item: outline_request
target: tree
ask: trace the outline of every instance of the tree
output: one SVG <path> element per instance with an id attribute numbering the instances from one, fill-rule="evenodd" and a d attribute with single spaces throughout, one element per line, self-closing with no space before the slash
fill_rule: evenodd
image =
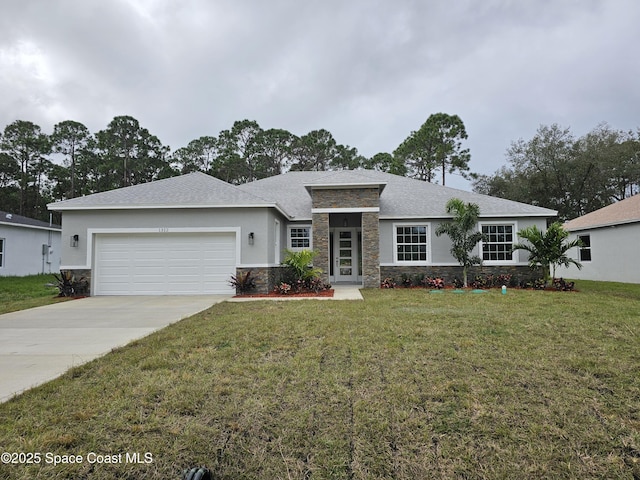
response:
<path id="1" fill-rule="evenodd" d="M 105 130 L 99 131 L 96 135 L 100 162 L 98 166 L 99 183 L 101 191 L 147 182 L 157 179 L 168 163 L 166 159 L 168 149 L 162 145 L 159 139 L 140 126 L 139 122 L 131 116 L 117 116 L 111 121 Z"/>
<path id="2" fill-rule="evenodd" d="M 511 143 L 506 154 L 509 165 L 501 167 L 494 175 L 477 177 L 473 185 L 474 191 L 557 210 L 560 220 L 576 218 L 640 191 L 640 131 L 636 137 L 633 133 L 612 130 L 607 124 L 601 124 L 581 138 L 575 139 L 569 129 L 554 124 L 550 126 L 540 126 L 531 140 L 520 140 Z"/>
<path id="3" fill-rule="evenodd" d="M 53 152 L 61 154 L 65 156 L 65 163 L 69 168 L 69 183 L 70 190 L 67 198 L 72 198 L 76 197 L 76 165 L 78 158 L 82 151 L 88 147 L 91 139 L 91 134 L 86 126 L 79 122 L 68 120 L 56 124 L 51 138 Z"/>
<path id="4" fill-rule="evenodd" d="M 532 268 L 542 267 L 545 285 L 549 285 L 550 275 L 550 267 L 552 271 L 552 278 L 555 278 L 556 266 L 563 266 L 567 267 L 572 264 L 581 269 L 582 265 L 577 261 L 567 256 L 567 252 L 571 249 L 582 245 L 579 239 L 569 242 L 564 242 L 570 234 L 562 226 L 560 222 L 555 222 L 548 227 L 547 232 L 543 232 L 535 226 L 528 227 L 518 232 L 518 236 L 528 241 L 528 243 L 517 243 L 513 245 L 513 251 L 522 249 L 529 252 L 529 266 Z"/>
<path id="5" fill-rule="evenodd" d="M 451 253 L 463 268 L 463 286 L 468 287 L 467 276 L 468 267 L 481 264 L 481 258 L 470 254 L 481 240 L 485 239 L 485 235 L 481 232 L 476 230 L 476 227 L 480 213 L 478 205 L 473 203 L 465 203 L 461 200 L 457 198 L 451 198 L 446 205 L 446 210 L 448 214 L 453 214 L 453 219 L 448 222 L 441 223 L 435 231 L 437 237 L 447 233 L 452 243 Z"/>
<path id="6" fill-rule="evenodd" d="M 48 135 L 42 133 L 40 126 L 28 121 L 17 120 L 6 127 L 0 141 L 0 148 L 3 152 L 3 163 L 13 163 L 14 167 L 9 167 L 13 172 L 17 166 L 17 181 L 19 192 L 19 205 L 18 214 L 42 219 L 46 214 L 46 200 L 41 197 L 41 186 L 51 163 L 46 157 L 51 151 Z"/>
<path id="7" fill-rule="evenodd" d="M 440 169 L 442 177 L 442 185 L 445 185 L 446 173 L 453 173 L 458 172 L 466 177 L 469 170 L 470 153 L 468 149 L 463 149 L 461 141 L 468 138 L 464 124 L 459 116 L 442 113 L 431 114 L 420 129 L 411 133 L 394 152 L 394 156 L 399 157 L 406 164 L 411 176 L 424 181 L 433 182 L 435 170 Z"/>
<path id="8" fill-rule="evenodd" d="M 288 170 L 291 163 L 292 146 L 298 137 L 283 129 L 269 129 L 267 130 L 260 130 L 253 138 L 249 146 L 250 155 L 254 160 L 254 173 L 256 178 L 259 179 L 280 174 Z"/>
<path id="9" fill-rule="evenodd" d="M 217 165 L 217 170 L 214 174 L 225 181 L 236 184 L 245 183 L 256 179 L 256 163 L 255 152 L 251 149 L 251 145 L 255 138 L 262 130 L 256 121 L 251 121 L 246 119 L 241 121 L 236 121 L 230 130 L 221 131 L 218 138 L 219 154 Z"/>
<path id="10" fill-rule="evenodd" d="M 369 159 L 366 159 L 363 163 L 364 167 L 367 168 L 403 176 L 407 175 L 407 168 L 403 161 L 398 157 L 386 152 L 379 152 Z"/>
<path id="11" fill-rule="evenodd" d="M 175 151 L 172 156 L 172 160 L 177 164 L 177 168 L 180 174 L 185 174 L 198 171 L 205 173 L 209 173 L 213 168 L 218 156 L 219 146 L 216 137 L 206 136 L 193 140 L 185 147 L 180 148 Z"/>
<path id="12" fill-rule="evenodd" d="M 292 162 L 291 170 L 302 171 L 325 171 L 329 169 L 331 164 L 339 157 L 339 151 L 337 147 L 337 143 L 330 132 L 323 129 L 312 131 L 298 138 L 293 142 L 292 149 Z"/>

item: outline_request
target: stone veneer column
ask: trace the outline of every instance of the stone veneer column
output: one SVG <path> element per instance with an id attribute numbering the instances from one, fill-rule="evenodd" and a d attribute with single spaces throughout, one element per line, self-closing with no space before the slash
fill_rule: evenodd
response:
<path id="1" fill-rule="evenodd" d="M 362 250 L 363 286 L 366 288 L 380 288 L 380 283 L 379 239 L 379 212 L 362 212 Z"/>
<path id="2" fill-rule="evenodd" d="M 322 270 L 322 280 L 329 283 L 329 274 L 330 270 L 329 265 L 329 213 L 312 213 L 312 228 L 313 250 L 317 252 L 317 254 L 314 259 L 314 267 Z"/>

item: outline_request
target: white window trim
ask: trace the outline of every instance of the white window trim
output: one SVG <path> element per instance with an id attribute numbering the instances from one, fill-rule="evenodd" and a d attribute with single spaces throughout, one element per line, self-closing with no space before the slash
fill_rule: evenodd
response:
<path id="1" fill-rule="evenodd" d="M 591 235 L 592 234 L 589 233 L 585 234 L 577 234 L 576 237 L 579 240 L 581 240 L 581 237 L 589 237 L 589 246 L 587 247 L 582 247 L 578 246 L 578 251 L 577 260 L 582 263 L 588 263 L 592 262 L 592 252 L 591 239 Z M 590 260 L 582 260 L 581 255 L 582 257 L 582 251 L 584 250 L 588 250 L 591 258 Z"/>
<path id="2" fill-rule="evenodd" d="M 483 249 L 484 241 L 480 241 L 478 245 L 479 251 L 479 256 L 482 260 L 482 265 L 509 265 L 518 264 L 519 255 L 517 251 L 513 252 L 511 260 L 483 260 Z M 484 222 L 478 222 L 478 228 L 481 233 L 482 231 L 482 226 L 492 226 L 511 225 L 513 228 L 513 238 L 512 245 L 518 242 L 518 237 L 517 233 L 519 230 L 517 221 L 488 221 Z"/>
<path id="3" fill-rule="evenodd" d="M 399 222 L 392 224 L 393 246 L 393 265 L 414 266 L 420 266 L 429 265 L 432 257 L 431 252 L 431 222 Z M 427 240 L 426 251 L 426 261 L 404 261 L 398 260 L 397 247 L 398 246 L 397 239 L 397 228 L 400 227 L 408 227 L 406 226 L 426 227 L 426 236 Z"/>
<path id="4" fill-rule="evenodd" d="M 0 238 L 0 269 L 1 269 L 5 268 L 6 260 L 6 238 Z"/>
<path id="5" fill-rule="evenodd" d="M 276 264 L 279 264 L 281 260 L 281 244 L 280 246 L 281 240 L 281 225 L 279 219 L 274 219 L 274 260 Z"/>
<path id="6" fill-rule="evenodd" d="M 293 251 L 309 250 L 313 250 L 313 232 L 311 224 L 293 224 L 287 226 L 287 249 Z M 291 242 L 292 238 L 291 237 L 291 229 L 297 229 L 300 228 L 309 228 L 309 247 L 307 248 L 296 247 L 292 247 Z"/>

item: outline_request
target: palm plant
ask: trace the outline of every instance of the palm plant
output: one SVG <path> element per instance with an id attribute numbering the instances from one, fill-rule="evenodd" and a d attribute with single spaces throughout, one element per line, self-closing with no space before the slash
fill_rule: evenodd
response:
<path id="1" fill-rule="evenodd" d="M 529 252 L 529 266 L 532 268 L 542 267 L 543 271 L 545 286 L 549 284 L 550 278 L 555 278 L 556 266 L 563 266 L 567 267 L 572 264 L 581 269 L 583 265 L 566 254 L 571 248 L 582 246 L 582 242 L 578 239 L 569 242 L 565 242 L 569 234 L 558 221 L 549 226 L 545 233 L 534 225 L 518 232 L 519 237 L 528 241 L 528 243 L 517 243 L 513 245 L 513 251 L 521 249 Z M 550 269 L 553 274 L 550 276 Z"/>
<path id="2" fill-rule="evenodd" d="M 463 268 L 463 287 L 468 287 L 467 276 L 468 267 L 481 264 L 481 258 L 476 255 L 471 255 L 472 251 L 481 240 L 485 239 L 485 235 L 481 232 L 476 230 L 476 227 L 480 213 L 478 205 L 473 203 L 465 203 L 461 200 L 457 198 L 451 198 L 446 205 L 446 212 L 453 215 L 452 221 L 440 224 L 435 232 L 437 236 L 444 234 L 448 235 L 452 242 L 451 254 L 460 264 Z"/>

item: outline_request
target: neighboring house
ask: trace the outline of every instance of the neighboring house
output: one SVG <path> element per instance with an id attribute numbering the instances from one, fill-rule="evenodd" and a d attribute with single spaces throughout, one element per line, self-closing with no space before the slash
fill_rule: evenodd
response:
<path id="1" fill-rule="evenodd" d="M 582 241 L 583 246 L 576 249 L 569 255 L 580 262 L 583 268 L 579 270 L 573 265 L 565 275 L 570 278 L 590 280 L 613 281 L 632 283 L 640 283 L 640 257 L 638 253 L 638 244 L 640 240 L 640 194 L 633 196 L 565 223 L 564 228 L 570 232 L 570 240 L 577 238 Z"/>
<path id="2" fill-rule="evenodd" d="M 48 208 L 62 213 L 63 245 L 63 268 L 90 279 L 92 295 L 230 293 L 229 280 L 232 274 L 251 270 L 261 292 L 270 291 L 278 281 L 285 250 L 313 249 L 318 252 L 314 263 L 331 283 L 350 283 L 379 288 L 381 277 L 422 274 L 445 276 L 450 280 L 462 270 L 451 255 L 449 237 L 435 235 L 438 224 L 451 218 L 445 211 L 446 202 L 453 197 L 479 204 L 481 213 L 480 227 L 489 237 L 478 249 L 484 260 L 483 271 L 528 275 L 527 259 L 522 251 L 510 252 L 518 230 L 533 225 L 545 228 L 547 218 L 556 216 L 555 211 L 502 199 L 467 192 L 390 174 L 368 170 L 324 172 L 292 172 L 236 186 L 202 173 L 195 173 L 54 203 Z"/>
<path id="3" fill-rule="evenodd" d="M 61 227 L 37 220 L 18 215 L 0 211 L 0 276 L 22 276 L 34 274 L 58 272 L 60 267 L 61 241 Z"/>

